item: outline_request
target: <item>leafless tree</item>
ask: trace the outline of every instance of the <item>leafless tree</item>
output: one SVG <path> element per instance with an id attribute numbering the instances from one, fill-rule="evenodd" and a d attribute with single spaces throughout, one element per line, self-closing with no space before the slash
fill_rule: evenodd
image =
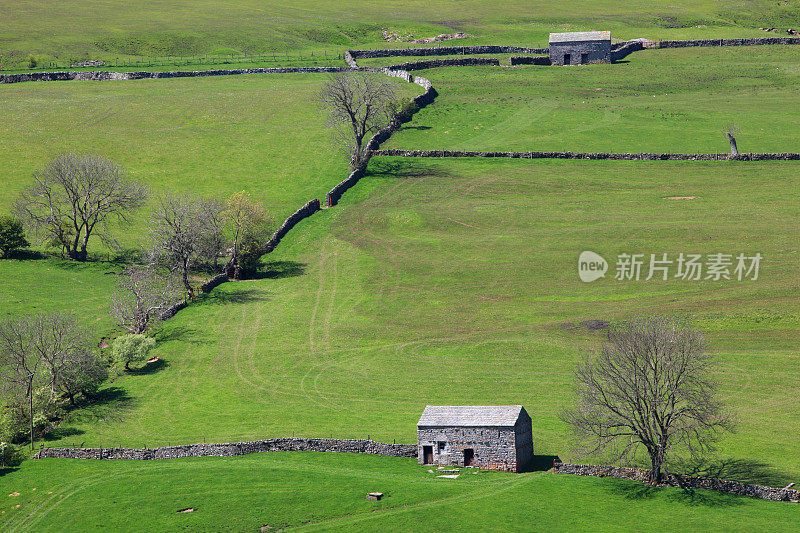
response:
<path id="1" fill-rule="evenodd" d="M 663 465 L 669 453 L 684 451 L 696 458 L 711 449 L 720 432 L 733 427 L 716 396 L 716 386 L 710 378 L 713 362 L 701 333 L 677 319 L 661 317 L 636 318 L 611 330 L 599 353 L 580 364 L 576 372 L 577 407 L 563 412 L 562 419 L 571 425 L 585 453 L 610 452 L 616 459 L 634 460 L 638 451 L 643 447 L 650 459 L 650 481 L 655 484 L 661 480 Z"/>
<path id="2" fill-rule="evenodd" d="M 735 137 L 739 132 L 739 127 L 735 124 L 730 124 L 726 126 L 725 132 L 730 144 L 731 154 L 735 156 L 739 153 Z"/>
<path id="3" fill-rule="evenodd" d="M 396 92 L 390 79 L 379 76 L 373 73 L 347 71 L 333 75 L 322 89 L 319 99 L 328 116 L 328 126 L 334 129 L 334 138 L 348 151 L 351 168 L 358 168 L 366 162 L 367 158 L 365 142 L 367 136 L 375 133 L 386 125 L 393 115 L 392 104 L 396 97 Z"/>
<path id="4" fill-rule="evenodd" d="M 178 196 L 165 196 L 161 198 L 152 216 L 150 227 L 150 236 L 152 243 L 152 259 L 170 269 L 178 272 L 189 299 L 193 298 L 194 294 L 189 277 L 192 269 L 200 260 L 215 261 L 221 252 L 223 243 L 221 225 L 222 204 L 217 200 L 199 199 L 188 194 Z"/>
<path id="5" fill-rule="evenodd" d="M 47 415 L 59 396 L 67 397 L 73 402 L 75 394 L 97 387 L 106 377 L 105 366 L 93 353 L 89 335 L 74 316 L 60 313 L 22 316 L 0 321 L 0 373 L 2 377 L 3 391 L 9 406 L 21 417 L 29 419 L 31 437 L 34 432 L 34 397 L 36 394 L 38 414 Z"/>
<path id="6" fill-rule="evenodd" d="M 173 273 L 165 275 L 160 274 L 154 266 L 132 266 L 125 269 L 117 281 L 117 288 L 111 298 L 111 314 L 118 324 L 133 334 L 141 334 L 147 330 L 152 320 L 158 319 L 163 311 L 180 300 L 182 296 L 180 285 Z"/>
<path id="7" fill-rule="evenodd" d="M 121 168 L 114 163 L 100 156 L 90 155 L 61 154 L 34 176 L 34 184 L 23 191 L 14 206 L 15 213 L 41 241 L 58 246 L 65 250 L 70 258 L 82 261 L 87 259 L 87 249 L 90 237 L 96 234 L 107 242 L 112 242 L 108 224 L 112 221 L 126 221 L 131 211 L 142 206 L 147 198 L 147 191 L 144 186 L 125 177 Z"/>

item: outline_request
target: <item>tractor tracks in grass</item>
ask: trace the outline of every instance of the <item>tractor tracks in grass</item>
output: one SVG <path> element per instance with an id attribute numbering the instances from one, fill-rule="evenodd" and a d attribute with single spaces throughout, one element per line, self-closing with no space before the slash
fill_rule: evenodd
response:
<path id="1" fill-rule="evenodd" d="M 414 511 L 434 509 L 456 503 L 470 502 L 500 495 L 513 490 L 529 482 L 530 476 L 518 475 L 513 479 L 476 490 L 432 500 L 381 509 L 376 509 L 366 513 L 328 519 L 312 523 L 308 523 L 298 526 L 291 526 L 281 529 L 295 531 L 316 531 L 331 528 L 339 529 L 346 526 L 352 526 L 359 523 L 374 520 L 378 520 Z"/>

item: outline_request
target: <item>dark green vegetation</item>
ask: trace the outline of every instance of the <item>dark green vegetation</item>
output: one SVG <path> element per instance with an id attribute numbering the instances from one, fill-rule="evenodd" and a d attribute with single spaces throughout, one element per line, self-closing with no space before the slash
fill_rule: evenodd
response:
<path id="1" fill-rule="evenodd" d="M 384 147 L 415 149 L 542 151 L 664 152 L 705 153 L 729 152 L 729 145 L 723 129 L 732 122 L 741 128 L 737 138 L 741 152 L 800 152 L 800 116 L 796 104 L 800 98 L 800 49 L 792 46 L 755 46 L 751 47 L 661 49 L 639 51 L 614 64 L 561 69 L 547 66 L 445 68 L 418 72 L 432 81 L 441 94 L 434 106 L 424 109 L 404 131 L 394 136 Z M 379 64 L 377 58 L 366 63 Z"/>
<path id="2" fill-rule="evenodd" d="M 438 479 L 411 460 L 335 453 L 285 452 L 226 458 L 183 459 L 153 462 L 117 461 L 41 460 L 16 471 L 1 473 L 2 486 L 0 524 L 5 531 L 127 531 L 154 530 L 255 531 L 267 525 L 275 529 L 294 526 L 303 531 L 334 530 L 377 531 L 450 530 L 455 524 L 470 523 L 470 530 L 495 531 L 499 529 L 519 531 L 596 530 L 598 523 L 607 523 L 610 508 L 617 517 L 607 530 L 717 529 L 721 523 L 729 531 L 750 531 L 764 528 L 762 517 L 769 515 L 770 527 L 779 530 L 793 530 L 797 519 L 797 506 L 734 497 L 706 491 L 687 493 L 674 489 L 648 489 L 634 482 L 543 473 L 507 474 L 465 471 L 458 479 Z M 366 492 L 381 491 L 386 495 L 380 502 L 365 501 Z"/>

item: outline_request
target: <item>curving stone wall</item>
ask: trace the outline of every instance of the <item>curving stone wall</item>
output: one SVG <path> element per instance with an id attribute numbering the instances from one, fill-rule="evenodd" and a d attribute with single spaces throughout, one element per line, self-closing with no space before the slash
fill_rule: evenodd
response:
<path id="1" fill-rule="evenodd" d="M 729 481 L 699 476 L 685 476 L 666 472 L 662 482 L 659 486 L 706 489 L 767 500 L 774 501 L 800 501 L 800 491 L 790 489 L 748 484 L 736 481 Z M 647 482 L 648 472 L 640 469 L 599 465 L 584 465 L 564 463 L 554 463 L 554 472 L 578 475 L 602 477 L 612 477 L 642 482 Z"/>
<path id="2" fill-rule="evenodd" d="M 338 184 L 326 194 L 326 206 L 335 206 L 346 191 L 355 184 L 364 176 L 369 159 L 374 155 L 379 148 L 381 143 L 385 142 L 402 124 L 411 120 L 413 114 L 401 120 L 395 120 L 375 134 L 367 144 L 368 154 L 367 161 L 360 167 L 356 169 L 344 180 Z M 414 113 L 433 102 L 438 94 L 429 79 L 418 76 L 414 76 L 405 70 L 394 69 L 391 67 L 382 69 L 376 69 L 390 76 L 400 77 L 425 89 L 424 93 L 412 99 L 416 106 Z"/>
<path id="3" fill-rule="evenodd" d="M 417 457 L 417 444 L 391 444 L 362 439 L 287 438 L 276 438 L 249 442 L 210 444 L 198 444 L 151 448 L 41 448 L 34 458 L 110 459 L 147 460 L 211 456 L 223 457 L 244 455 L 254 453 L 282 451 L 310 451 L 371 454 L 398 457 Z"/>
<path id="4" fill-rule="evenodd" d="M 524 152 L 491 152 L 469 151 L 433 150 L 416 150 L 385 149 L 374 151 L 372 155 L 377 156 L 448 158 L 457 157 L 508 158 L 537 159 L 580 159 L 603 160 L 658 160 L 725 161 L 735 161 L 800 160 L 800 153 L 746 153 L 735 156 L 726 153 L 708 154 L 652 153 L 614 153 L 592 152 L 542 152 L 538 151 Z"/>
<path id="5" fill-rule="evenodd" d="M 271 252 L 286 234 L 290 230 L 300 221 L 310 216 L 320 209 L 320 201 L 317 199 L 312 199 L 287 218 L 265 245 L 265 253 Z"/>
<path id="6" fill-rule="evenodd" d="M 216 287 L 223 283 L 229 282 L 229 278 L 226 273 L 222 273 L 213 277 L 201 285 L 200 290 L 204 293 L 208 293 Z"/>
<path id="7" fill-rule="evenodd" d="M 630 41 L 612 49 L 611 54 L 611 61 L 617 61 L 622 59 L 631 53 L 645 49 L 644 48 L 644 43 L 639 40 L 634 41 Z"/>

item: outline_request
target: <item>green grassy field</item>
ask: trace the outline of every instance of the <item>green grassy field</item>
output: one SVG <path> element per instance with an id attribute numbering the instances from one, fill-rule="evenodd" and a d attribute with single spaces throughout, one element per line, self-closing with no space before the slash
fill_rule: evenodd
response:
<path id="1" fill-rule="evenodd" d="M 458 479 L 438 479 L 413 460 L 347 454 L 282 452 L 227 458 L 182 459 L 152 462 L 120 461 L 42 460 L 17 471 L 1 471 L 0 526 L 9 533 L 25 530 L 46 531 L 132 531 L 151 530 L 256 531 L 263 526 L 271 526 L 269 530 L 287 528 L 300 531 L 340 530 L 359 531 L 447 531 L 462 523 L 475 531 L 550 531 L 555 530 L 592 531 L 613 512 L 617 518 L 607 529 L 611 531 L 692 529 L 701 530 L 717 529 L 723 522 L 727 531 L 751 531 L 765 528 L 764 515 L 769 515 L 770 528 L 787 531 L 794 529 L 799 515 L 797 505 L 773 503 L 703 491 L 688 493 L 675 489 L 648 489 L 634 482 L 542 473 L 510 474 L 465 471 Z M 386 495 L 380 502 L 365 501 L 365 493 L 379 490 Z M 176 512 L 193 507 L 192 513 Z"/>
<path id="2" fill-rule="evenodd" d="M 347 158 L 331 141 L 331 134 L 325 127 L 325 114 L 314 101 L 328 74 L 256 74 L 205 78 L 64 83 L 25 83 L 0 86 L 0 104 L 10 127 L 4 132 L 0 153 L 4 187 L 0 193 L 0 209 L 8 210 L 21 189 L 32 182 L 32 174 L 62 151 L 101 153 L 126 168 L 131 176 L 148 184 L 154 194 L 190 190 L 199 195 L 225 197 L 244 188 L 280 221 L 310 199 L 320 197 L 347 175 Z M 138 246 L 146 209 L 133 224 L 120 232 L 123 246 Z M 400 97 L 410 97 L 422 91 L 415 85 L 395 80 Z"/>
<path id="3" fill-rule="evenodd" d="M 33 53 L 40 61 L 129 57 L 195 56 L 205 54 L 238 54 L 293 50 L 330 51 L 356 46 L 388 46 L 381 38 L 382 27 L 423 38 L 463 30 L 474 37 L 466 43 L 545 44 L 548 32 L 608 28 L 619 38 L 651 37 L 662 38 L 741 36 L 765 35 L 756 28 L 776 26 L 784 30 L 796 24 L 797 0 L 779 2 L 756 0 L 740 4 L 682 0 L 666 5 L 650 0 L 621 3 L 608 0 L 561 2 L 550 0 L 533 3 L 517 0 L 504 3 L 501 7 L 476 0 L 454 2 L 450 0 L 393 2 L 356 1 L 346 4 L 305 0 L 288 3 L 234 0 L 223 4 L 209 0 L 167 2 L 68 0 L 54 4 L 40 0 L 0 1 L 0 62 L 4 66 L 24 64 Z"/>
<path id="4" fill-rule="evenodd" d="M 575 362 L 603 338 L 583 325 L 586 320 L 618 321 L 639 313 L 688 314 L 708 335 L 720 363 L 716 376 L 740 430 L 723 438 L 716 458 L 745 468 L 725 476 L 775 485 L 800 480 L 800 454 L 797 450 L 800 318 L 796 163 L 438 160 L 374 158 L 367 175 L 338 205 L 300 223 L 267 259 L 268 270 L 260 279 L 223 285 L 156 329 L 158 364 L 110 379 L 97 402 L 71 413 L 45 445 L 136 446 L 238 440 L 290 435 L 352 437 L 413 443 L 417 418 L 426 404 L 524 404 L 533 417 L 535 453 L 578 461 L 558 412 L 573 401 L 570 385 Z M 464 475 L 457 480 L 438 480 L 409 460 L 334 454 L 280 453 L 227 459 L 209 458 L 156 462 L 25 461 L 17 470 L 0 471 L 0 530 L 253 530 L 264 525 L 347 530 L 557 529 L 580 530 L 793 529 L 799 517 L 797 507 L 702 492 L 648 491 L 638 484 L 537 473 Z M 114 82 L 29 83 L 0 86 L 6 128 L 0 140 L 0 211 L 5 211 L 36 169 L 62 150 L 96 151 L 117 161 L 158 193 L 186 191 L 222 197 L 245 188 L 279 220 L 346 177 L 346 159 L 332 147 L 320 113 L 310 105 L 325 75 L 251 76 Z M 577 68 L 451 68 L 418 72 L 432 80 L 441 95 L 385 146 L 419 149 L 727 152 L 724 124 L 736 122 L 741 151 L 798 151 L 796 105 L 800 66 L 794 46 L 643 51 L 617 64 Z M 475 2 L 336 3 L 187 2 L 0 1 L 0 66 L 21 65 L 31 53 L 58 60 L 324 50 L 391 45 L 380 40 L 382 26 L 426 36 L 463 29 L 475 37 L 454 43 L 545 45 L 548 31 L 610 28 L 616 37 L 684 38 L 766 36 L 757 26 L 795 27 L 798 1 L 731 3 L 681 1 L 668 7 L 654 2 Z M 0 260 L 0 315 L 72 309 L 103 335 L 113 330 L 106 305 L 119 264 Z M 758 281 L 615 281 L 612 266 L 619 253 L 761 253 L 764 257 Z M 577 258 L 582 250 L 594 250 L 612 263 L 606 278 L 587 285 L 577 277 Z M 142 243 L 146 209 L 118 234 L 128 249 Z M 363 499 L 373 489 L 390 495 L 378 505 Z M 405 98 L 420 93 L 417 86 L 397 82 Z M 361 60 L 366 66 L 403 60 Z"/>
<path id="5" fill-rule="evenodd" d="M 425 404 L 525 404 L 533 416 L 536 451 L 576 460 L 558 412 L 572 401 L 570 387 L 573 365 L 581 353 L 595 346 L 601 335 L 578 325 L 589 319 L 616 320 L 642 312 L 689 314 L 707 331 L 721 363 L 718 375 L 725 400 L 740 421 L 740 430 L 722 441 L 720 457 L 762 462 L 792 477 L 800 471 L 800 459 L 793 441 L 799 419 L 791 392 L 800 384 L 797 364 L 800 317 L 797 313 L 797 198 L 786 194 L 793 184 L 792 163 L 739 163 L 460 161 L 437 162 L 379 158 L 371 163 L 372 174 L 346 196 L 340 207 L 306 219 L 272 255 L 271 278 L 220 286 L 210 298 L 185 310 L 163 326 L 155 352 L 164 365 L 143 374 L 117 377 L 109 402 L 76 413 L 48 445 L 74 444 L 140 446 L 290 435 L 354 437 L 413 443 L 417 418 Z M 765 257 L 758 281 L 615 281 L 613 261 L 618 253 L 683 253 L 760 253 Z M 577 256 L 586 248 L 601 254 L 613 264 L 607 279 L 584 285 L 576 275 Z M 663 200 L 664 196 L 699 196 L 694 200 Z"/>
<path id="6" fill-rule="evenodd" d="M 435 105 L 421 111 L 412 123 L 386 143 L 385 147 L 412 149 L 588 151 L 638 152 L 643 151 L 705 153 L 730 151 L 723 129 L 732 122 L 740 127 L 738 138 L 740 152 L 800 152 L 800 115 L 797 111 L 800 53 L 792 46 L 756 46 L 752 47 L 697 48 L 644 50 L 631 54 L 621 63 L 561 69 L 543 66 L 503 67 L 451 67 L 418 72 L 432 81 L 440 94 Z M 360 60 L 366 64 L 388 64 L 386 59 Z M 407 59 L 390 58 L 391 63 Z"/>

